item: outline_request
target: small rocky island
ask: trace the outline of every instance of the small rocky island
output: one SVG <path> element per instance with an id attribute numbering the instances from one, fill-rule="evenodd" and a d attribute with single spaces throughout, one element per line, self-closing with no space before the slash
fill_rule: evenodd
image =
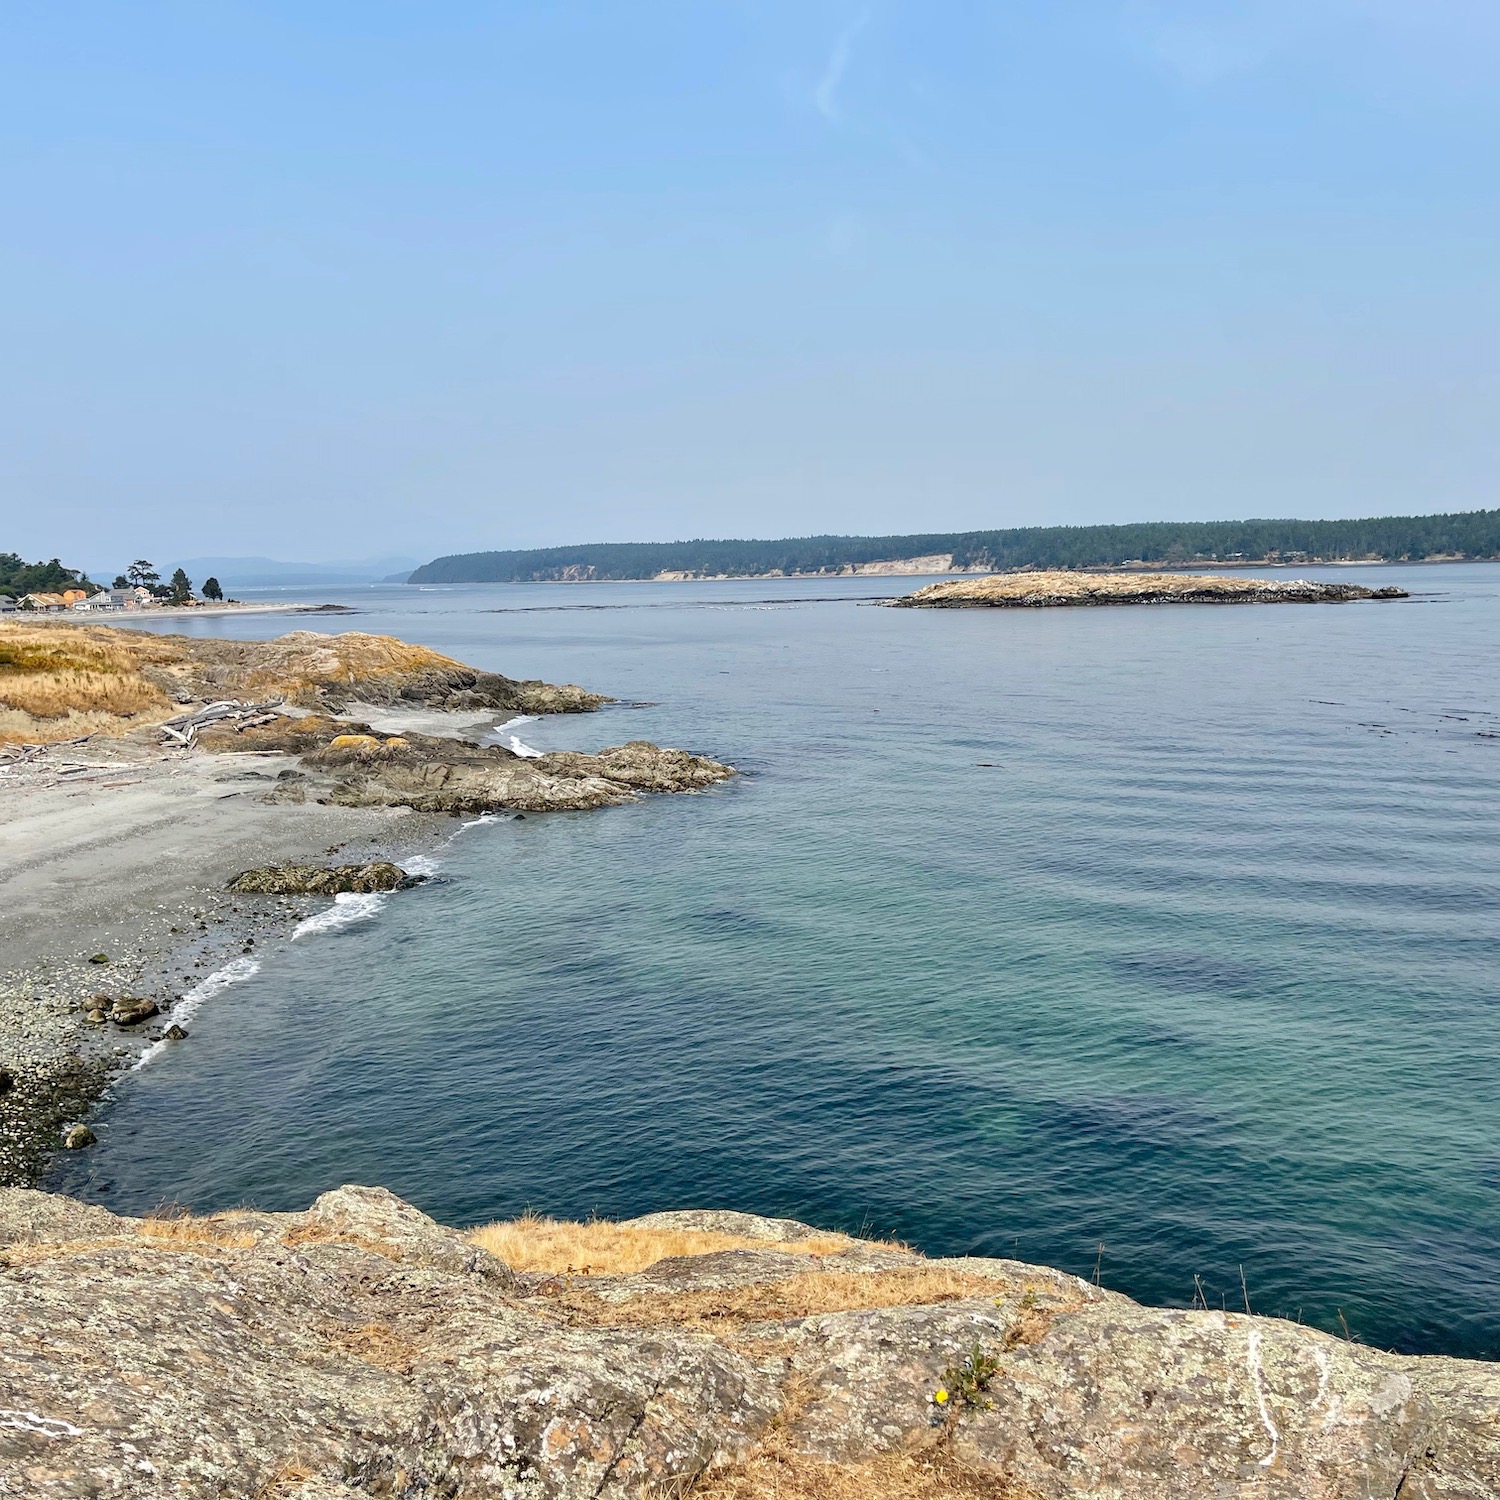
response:
<path id="1" fill-rule="evenodd" d="M 1361 585 L 1296 579 L 1269 580 L 1227 575 L 1198 575 L 1146 572 L 1091 572 L 1056 570 L 1016 572 L 936 583 L 888 602 L 891 607 L 923 608 L 1001 607 L 1014 608 L 1139 604 L 1198 604 L 1311 603 L 1401 599 L 1410 596 L 1395 586 L 1372 589 Z"/>
<path id="2" fill-rule="evenodd" d="M 235 1212 L 135 1219 L 44 1192 L 0 1188 L 0 1493 L 35 1500 L 261 1497 L 270 1500 L 1000 1500 L 1490 1500 L 1500 1492 L 1500 1365 L 1387 1354 L 1287 1321 L 1215 1310 L 1153 1309 L 1058 1270 L 991 1258 L 927 1259 L 906 1248 L 735 1212 L 673 1211 L 621 1223 L 565 1223 L 532 1216 L 467 1232 L 449 1230 L 380 1188 L 342 1187 L 297 1213 Z"/>

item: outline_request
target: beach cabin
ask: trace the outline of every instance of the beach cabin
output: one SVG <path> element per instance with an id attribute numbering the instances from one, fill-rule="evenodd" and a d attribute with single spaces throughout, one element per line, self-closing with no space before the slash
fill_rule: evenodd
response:
<path id="1" fill-rule="evenodd" d="M 30 593 L 23 596 L 20 602 L 21 608 L 39 612 L 59 613 L 66 608 L 63 598 L 60 594 L 46 593 Z"/>
<path id="2" fill-rule="evenodd" d="M 17 608 L 16 600 L 11 596 L 5 595 L 0 595 L 0 614 L 3 614 L 15 612 Z"/>
<path id="3" fill-rule="evenodd" d="M 95 611 L 119 609 L 135 602 L 135 595 L 128 589 L 102 589 L 97 592 L 74 603 L 71 608 L 81 611 Z"/>

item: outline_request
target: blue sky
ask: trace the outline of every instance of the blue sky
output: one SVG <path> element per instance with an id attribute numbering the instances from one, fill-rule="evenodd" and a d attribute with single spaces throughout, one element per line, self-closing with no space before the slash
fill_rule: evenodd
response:
<path id="1" fill-rule="evenodd" d="M 1360 514 L 1494 506 L 1500 469 L 1500 7 L 1491 0 L 1188 0 L 524 3 L 9 2 L 0 14 L 0 489 L 4 548 L 91 558 L 245 552 L 309 559 L 633 538 L 889 531 L 1152 518 Z"/>

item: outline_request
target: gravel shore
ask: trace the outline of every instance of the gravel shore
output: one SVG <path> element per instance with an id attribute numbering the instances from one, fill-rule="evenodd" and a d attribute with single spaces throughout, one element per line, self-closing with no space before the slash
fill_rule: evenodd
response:
<path id="1" fill-rule="evenodd" d="M 103 739 L 80 745 L 56 745 L 25 762 L 0 769 L 0 1186 L 35 1184 L 67 1134 L 114 1077 L 170 1027 L 172 1005 L 211 973 L 239 958 L 271 949 L 328 899 L 233 896 L 225 883 L 242 869 L 273 863 L 390 858 L 430 847 L 450 821 L 401 810 L 276 803 L 264 800 L 293 760 L 283 755 L 201 755 Z M 161 1012 L 140 1025 L 91 1024 L 87 1018 L 97 996 L 150 998 Z"/>

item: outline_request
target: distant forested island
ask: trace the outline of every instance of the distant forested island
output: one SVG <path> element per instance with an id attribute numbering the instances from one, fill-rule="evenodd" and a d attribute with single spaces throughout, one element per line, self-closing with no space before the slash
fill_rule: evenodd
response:
<path id="1" fill-rule="evenodd" d="M 671 578 L 835 575 L 862 572 L 1002 571 L 1023 568 L 1058 569 L 1375 561 L 1500 559 L 1500 509 L 1466 513 L 1343 520 L 1261 520 L 1048 527 L 889 536 L 821 536 L 773 540 L 700 540 L 654 543 L 609 543 L 445 556 L 419 567 L 406 580 L 413 584 L 637 580 Z"/>

